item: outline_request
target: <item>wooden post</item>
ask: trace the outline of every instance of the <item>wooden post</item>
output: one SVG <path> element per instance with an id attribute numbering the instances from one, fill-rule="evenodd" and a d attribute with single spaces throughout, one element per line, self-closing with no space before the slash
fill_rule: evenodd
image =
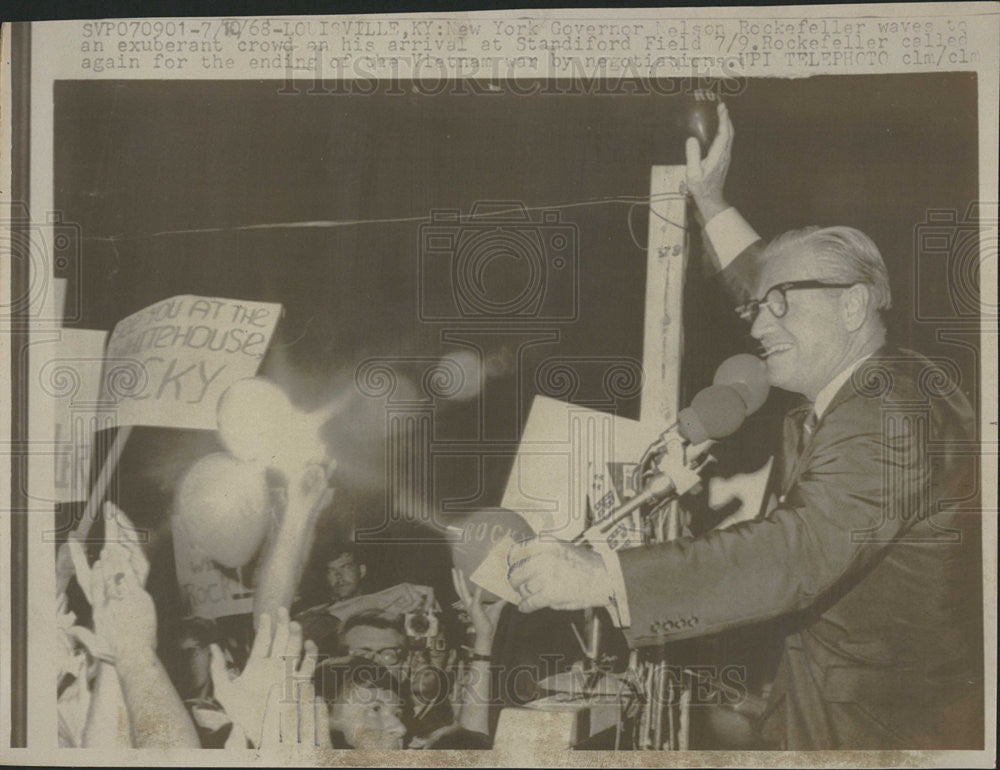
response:
<path id="1" fill-rule="evenodd" d="M 640 421 L 656 434 L 675 422 L 679 409 L 683 336 L 682 321 L 684 271 L 686 259 L 686 200 L 683 188 L 686 169 L 682 166 L 655 166 L 651 168 L 643 356 L 645 380 L 641 396 Z"/>
<path id="2" fill-rule="evenodd" d="M 655 166 L 651 168 L 643 354 L 644 383 L 641 397 L 640 422 L 652 438 L 674 423 L 680 408 L 681 372 L 683 353 L 683 303 L 684 275 L 687 258 L 685 168 L 681 166 Z M 687 749 L 687 703 L 682 700 L 679 730 L 674 711 L 674 685 L 666 675 L 666 661 L 661 659 L 656 666 L 656 687 L 646 689 L 649 696 L 655 690 L 657 702 L 650 704 L 656 717 L 653 749 L 677 750 L 681 745 Z M 674 500 L 661 514 L 665 539 L 675 539 L 679 534 L 679 508 Z M 667 711 L 668 740 L 664 742 L 662 736 L 664 707 Z"/>

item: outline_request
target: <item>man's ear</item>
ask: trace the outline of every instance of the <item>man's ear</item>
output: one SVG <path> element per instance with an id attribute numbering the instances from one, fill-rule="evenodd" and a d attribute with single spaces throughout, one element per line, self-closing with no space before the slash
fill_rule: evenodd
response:
<path id="1" fill-rule="evenodd" d="M 845 290 L 842 295 L 840 305 L 841 315 L 848 332 L 855 332 L 864 324 L 868 316 L 868 306 L 871 299 L 869 288 L 865 285 L 859 283 Z"/>
<path id="2" fill-rule="evenodd" d="M 365 578 L 367 569 L 365 563 L 358 566 L 359 579 L 363 580 Z"/>

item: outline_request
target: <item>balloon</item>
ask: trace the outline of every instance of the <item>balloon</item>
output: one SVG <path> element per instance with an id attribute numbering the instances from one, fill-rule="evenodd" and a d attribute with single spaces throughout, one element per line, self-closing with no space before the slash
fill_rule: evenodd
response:
<path id="1" fill-rule="evenodd" d="M 271 519 L 269 492 L 264 466 L 239 461 L 228 453 L 221 452 L 205 456 L 190 467 L 181 480 L 175 493 L 174 509 L 190 539 L 201 551 L 223 566 L 233 568 L 242 566 L 250 560 L 261 545 L 267 533 Z"/>
<path id="2" fill-rule="evenodd" d="M 324 411 L 311 416 L 295 408 L 283 390 L 271 381 L 260 377 L 254 377 L 237 381 L 226 390 L 220 399 L 217 411 L 217 420 L 220 437 L 228 450 L 240 460 L 261 462 L 281 471 L 288 478 L 309 464 L 326 460 L 326 448 L 318 430 L 329 415 Z"/>
<path id="3" fill-rule="evenodd" d="M 217 411 L 217 419 L 220 436 L 225 446 L 237 458 L 248 461 L 268 459 L 285 439 L 286 431 L 297 413 L 286 394 L 278 385 L 264 378 L 253 377 L 236 381 L 221 396 Z"/>

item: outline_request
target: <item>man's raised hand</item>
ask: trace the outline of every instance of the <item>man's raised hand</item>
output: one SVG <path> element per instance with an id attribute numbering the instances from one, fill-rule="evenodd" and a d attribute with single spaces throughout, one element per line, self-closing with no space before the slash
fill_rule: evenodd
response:
<path id="1" fill-rule="evenodd" d="M 283 693 L 290 675 L 293 686 L 302 681 L 311 680 L 316 665 L 317 649 L 313 641 L 306 641 L 303 654 L 303 639 L 301 626 L 296 622 L 289 622 L 287 609 L 281 608 L 278 613 L 272 638 L 272 623 L 268 614 L 262 614 L 247 663 L 240 675 L 234 679 L 229 678 L 223 653 L 217 645 L 211 645 L 211 672 L 215 696 L 234 722 L 239 725 L 255 747 L 260 745 L 266 704 L 273 688 Z"/>
<path id="2" fill-rule="evenodd" d="M 95 636 L 107 644 L 110 653 L 117 662 L 122 656 L 135 655 L 156 651 L 156 614 L 152 599 L 144 589 L 130 562 L 128 550 L 117 543 L 107 543 L 102 551 L 101 557 L 90 570 L 90 593 L 92 600 Z"/>
<path id="3" fill-rule="evenodd" d="M 728 208 L 723 192 L 730 162 L 734 129 L 725 104 L 721 102 L 718 107 L 719 127 L 715 137 L 704 159 L 701 158 L 701 148 L 698 139 L 690 136 L 686 142 L 686 182 L 688 190 L 694 199 L 702 219 L 706 223 L 716 215 Z"/>

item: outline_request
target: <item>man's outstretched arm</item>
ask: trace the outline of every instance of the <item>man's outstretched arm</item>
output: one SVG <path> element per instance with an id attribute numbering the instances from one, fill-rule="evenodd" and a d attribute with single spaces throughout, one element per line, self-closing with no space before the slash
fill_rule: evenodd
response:
<path id="1" fill-rule="evenodd" d="M 328 486 L 328 469 L 314 463 L 288 482 L 287 505 L 280 524 L 268 545 L 268 549 L 259 571 L 254 601 L 254 625 L 257 626 L 262 615 L 277 617 L 279 609 L 290 610 L 312 543 L 319 514 L 331 498 L 332 493 Z"/>
<path id="2" fill-rule="evenodd" d="M 718 106 L 719 129 L 705 157 L 702 160 L 699 141 L 691 136 L 686 142 L 686 183 L 688 192 L 695 204 L 697 216 L 704 228 L 706 256 L 711 272 L 719 273 L 728 293 L 735 303 L 745 302 L 750 296 L 757 257 L 761 246 L 760 236 L 726 200 L 724 190 L 731 159 L 732 145 L 735 132 L 725 104 Z"/>

